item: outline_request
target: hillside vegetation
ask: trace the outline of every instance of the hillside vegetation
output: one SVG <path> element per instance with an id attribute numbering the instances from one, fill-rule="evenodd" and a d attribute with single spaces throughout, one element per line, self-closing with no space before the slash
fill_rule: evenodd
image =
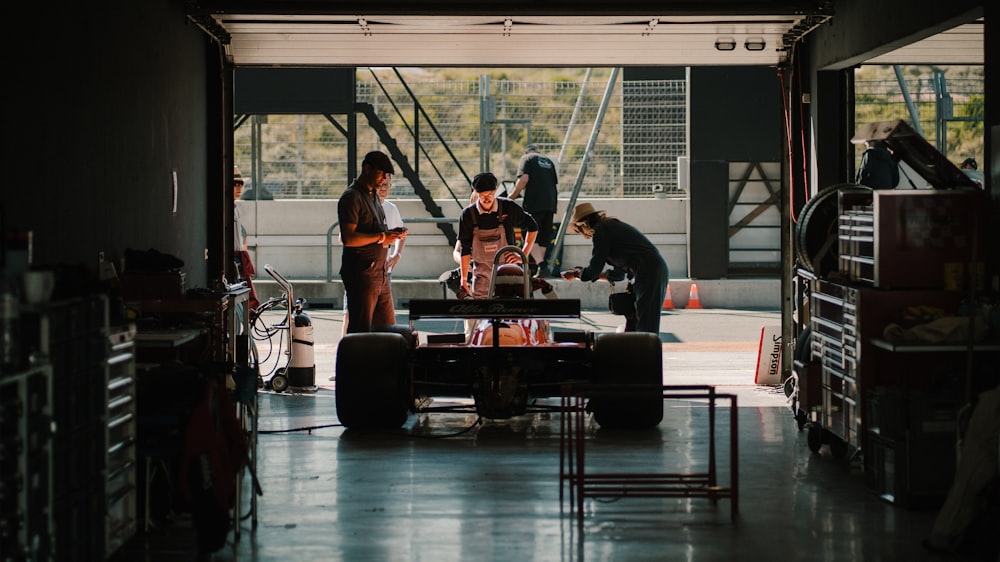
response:
<path id="1" fill-rule="evenodd" d="M 915 129 L 921 132 L 928 142 L 957 165 L 967 157 L 974 157 L 980 164 L 984 162 L 984 69 L 980 66 L 932 66 L 913 65 L 900 67 L 911 100 L 917 110 L 920 124 Z M 901 119 L 914 126 L 893 66 L 860 66 L 855 72 L 855 120 L 858 124 Z"/>

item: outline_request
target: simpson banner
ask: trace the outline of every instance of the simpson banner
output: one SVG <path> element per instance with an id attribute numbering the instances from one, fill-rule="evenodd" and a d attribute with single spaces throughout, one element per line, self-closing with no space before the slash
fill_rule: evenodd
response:
<path id="1" fill-rule="evenodd" d="M 766 326 L 762 328 L 758 352 L 758 356 L 755 377 L 755 384 L 762 385 L 777 385 L 781 383 L 782 363 L 782 356 L 781 326 Z"/>

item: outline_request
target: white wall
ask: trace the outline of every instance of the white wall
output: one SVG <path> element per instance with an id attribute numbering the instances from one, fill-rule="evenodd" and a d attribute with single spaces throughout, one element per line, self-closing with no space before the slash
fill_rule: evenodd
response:
<path id="1" fill-rule="evenodd" d="M 289 279 L 327 279 L 327 233 L 336 219 L 336 200 L 277 200 L 273 201 L 238 201 L 244 226 L 249 234 L 248 241 L 258 269 L 269 263 Z M 657 245 L 668 265 L 671 279 L 687 278 L 687 199 L 586 199 L 596 208 L 637 227 Z M 394 279 L 437 278 L 442 272 L 455 267 L 451 247 L 437 225 L 430 223 L 411 223 L 403 256 L 394 274 Z M 564 241 L 563 260 L 564 267 L 587 264 L 591 252 L 591 243 L 577 234 L 568 233 Z M 404 219 L 412 217 L 430 217 L 421 200 L 397 200 L 397 204 Z M 333 278 L 339 278 L 341 248 L 337 236 L 339 229 L 333 232 L 332 264 Z M 436 202 L 449 217 L 458 217 L 460 210 L 454 200 L 441 200 Z M 561 200 L 556 220 L 562 217 L 569 200 Z M 453 225 L 457 233 L 457 221 Z"/>

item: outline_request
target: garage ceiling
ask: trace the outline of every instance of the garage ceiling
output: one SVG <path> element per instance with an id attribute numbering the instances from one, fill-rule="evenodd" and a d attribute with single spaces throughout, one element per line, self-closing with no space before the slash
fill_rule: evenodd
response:
<path id="1" fill-rule="evenodd" d="M 878 64 L 883 65 L 898 64 L 902 65 L 919 64 L 950 65 L 984 65 L 984 21 L 981 17 L 977 22 L 960 25 L 885 53 L 867 60 L 865 64 Z"/>
<path id="2" fill-rule="evenodd" d="M 803 16 L 746 16 L 725 18 L 708 16 L 583 17 L 405 16 L 292 16 L 265 18 L 251 14 L 218 16 L 215 21 L 230 33 L 233 61 L 240 65 L 439 66 L 514 66 L 743 65 L 776 65 L 783 57 L 783 37 L 804 20 Z"/>
<path id="3" fill-rule="evenodd" d="M 703 0 L 692 2 L 606 2 L 549 0 L 540 9 L 537 2 L 510 5 L 511 13 L 483 13 L 497 9 L 491 3 L 450 1 L 408 2 L 367 1 L 362 3 L 325 1 L 207 0 L 189 4 L 189 17 L 218 40 L 236 66 L 298 66 L 519 67 L 777 65 L 785 61 L 791 47 L 797 40 L 834 17 L 831 1 L 743 1 Z M 983 64 L 982 20 L 924 37 L 913 37 L 865 62 L 877 64 Z"/>

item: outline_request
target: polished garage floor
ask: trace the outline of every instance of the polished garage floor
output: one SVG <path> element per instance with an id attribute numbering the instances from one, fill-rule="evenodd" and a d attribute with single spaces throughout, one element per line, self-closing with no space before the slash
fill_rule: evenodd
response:
<path id="1" fill-rule="evenodd" d="M 739 516 L 731 522 L 729 500 L 640 498 L 586 501 L 582 526 L 560 498 L 560 413 L 536 414 L 504 422 L 477 423 L 475 415 L 433 414 L 414 416 L 399 431 L 368 433 L 345 431 L 337 422 L 329 353 L 340 330 L 340 313 L 315 311 L 318 391 L 305 393 L 260 392 L 257 472 L 264 494 L 257 499 L 256 525 L 245 486 L 239 537 L 230 532 L 226 546 L 214 554 L 214 560 L 269 561 L 308 560 L 383 561 L 408 560 L 581 560 L 819 560 L 824 561 L 948 559 L 927 554 L 919 544 L 930 528 L 935 509 L 907 509 L 889 504 L 867 489 L 858 463 L 832 457 L 825 446 L 817 456 L 809 450 L 780 389 L 752 384 L 760 327 L 781 322 L 771 311 L 665 311 L 662 322 L 666 384 L 718 384 L 718 390 L 738 395 Z M 700 471 L 707 460 L 708 429 L 705 404 L 694 400 L 666 400 L 664 420 L 655 431 L 609 432 L 592 425 L 586 442 L 594 470 L 654 472 Z M 155 519 L 156 528 L 135 538 L 120 554 L 126 560 L 194 560 L 197 555 L 188 513 Z M 720 407 L 718 421 L 720 485 L 729 486 L 728 409 Z M 592 330 L 613 331 L 618 318 L 601 314 L 586 315 Z"/>

